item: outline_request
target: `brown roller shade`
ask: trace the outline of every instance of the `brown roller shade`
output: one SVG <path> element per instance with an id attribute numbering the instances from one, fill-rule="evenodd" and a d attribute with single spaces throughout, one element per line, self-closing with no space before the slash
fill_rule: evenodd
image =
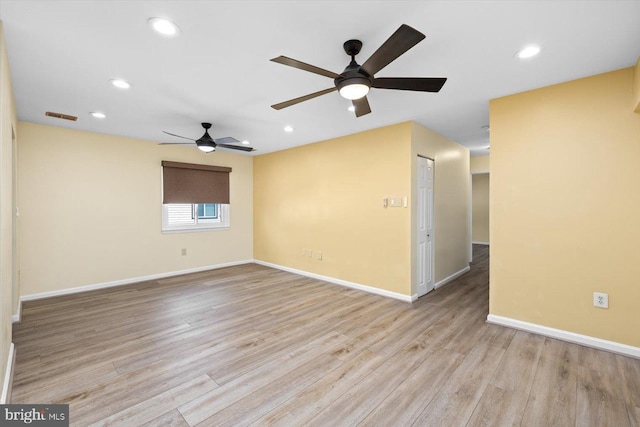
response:
<path id="1" fill-rule="evenodd" d="M 190 203 L 212 203 L 229 204 L 229 174 L 232 170 L 231 168 L 215 166 L 183 163 L 167 161 L 162 161 L 163 171 L 163 204 Z"/>

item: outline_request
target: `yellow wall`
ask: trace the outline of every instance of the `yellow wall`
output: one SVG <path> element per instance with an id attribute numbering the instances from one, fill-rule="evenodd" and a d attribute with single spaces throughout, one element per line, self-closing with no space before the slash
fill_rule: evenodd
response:
<path id="1" fill-rule="evenodd" d="M 472 174 L 472 241 L 478 243 L 490 243 L 489 222 L 489 202 L 490 196 L 489 177 L 489 173 Z"/>
<path id="2" fill-rule="evenodd" d="M 491 219 L 490 312 L 497 315 L 640 347 L 640 209 L 640 167 L 640 116 L 633 113 L 634 68 L 629 68 L 493 100 L 490 104 L 491 138 Z M 609 309 L 593 308 L 593 291 L 609 293 Z"/>
<path id="3" fill-rule="evenodd" d="M 472 241 L 480 243 L 490 243 L 489 226 L 489 182 L 490 156 L 483 156 L 471 157 L 470 162 L 470 170 L 472 174 Z"/>
<path id="4" fill-rule="evenodd" d="M 243 260 L 252 259 L 252 157 L 221 152 L 205 155 L 194 147 L 162 146 L 152 142 L 20 122 L 19 190 L 20 218 L 20 255 L 22 295 L 33 294 Z M 161 160 L 229 166 L 234 168 L 230 175 L 231 205 L 231 229 L 202 232 L 161 234 Z M 181 256 L 181 248 L 187 248 L 187 256 Z"/>
<path id="5" fill-rule="evenodd" d="M 11 316 L 17 312 L 17 301 L 19 289 L 14 253 L 15 244 L 14 225 L 14 188 L 13 135 L 16 129 L 17 118 L 11 85 L 11 80 L 3 30 L 0 22 L 0 333 L 1 337 L 0 344 L 0 389 L 4 382 L 12 337 Z"/>
<path id="6" fill-rule="evenodd" d="M 490 168 L 490 157 L 489 155 L 483 156 L 471 157 L 470 162 L 470 169 L 471 173 L 482 173 L 489 172 Z"/>
<path id="7" fill-rule="evenodd" d="M 434 159 L 434 247 L 435 253 L 434 272 L 435 284 L 468 267 L 470 238 L 469 222 L 470 210 L 469 150 L 465 147 L 447 139 L 441 135 L 416 123 L 412 123 L 412 199 L 417 201 L 417 155 Z M 412 265 L 416 266 L 416 249 L 417 243 L 415 233 L 411 233 Z M 415 202 L 412 206 L 412 230 L 416 228 L 417 216 L 417 207 Z M 412 294 L 416 293 L 416 270 L 412 267 Z"/>
<path id="8" fill-rule="evenodd" d="M 259 260 L 408 295 L 411 288 L 410 210 L 406 208 L 383 208 L 383 197 L 409 197 L 411 192 L 411 123 L 404 123 L 255 157 L 254 164 L 254 257 Z M 312 257 L 301 255 L 303 249 L 314 251 Z M 316 251 L 322 251 L 323 259 L 317 260 Z"/>
<path id="9" fill-rule="evenodd" d="M 414 295 L 415 255 L 412 225 L 415 219 L 414 188 L 418 152 L 436 160 L 435 216 L 436 220 L 436 241 L 436 281 L 466 267 L 468 238 L 466 224 L 468 212 L 468 150 L 418 125 L 408 122 L 256 157 L 254 161 L 254 257 L 259 260 L 406 295 Z M 386 198 L 408 198 L 408 207 L 383 207 L 382 200 Z M 312 256 L 303 255 L 303 250 L 312 250 Z M 317 251 L 322 252 L 322 260 L 317 259 Z"/>

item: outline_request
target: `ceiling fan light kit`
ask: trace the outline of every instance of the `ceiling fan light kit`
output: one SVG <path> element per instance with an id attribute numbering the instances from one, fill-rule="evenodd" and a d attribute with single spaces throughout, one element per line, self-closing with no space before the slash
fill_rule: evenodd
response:
<path id="1" fill-rule="evenodd" d="M 364 83 L 360 83 L 350 82 L 346 81 L 338 85 L 340 95 L 349 100 L 354 100 L 359 99 L 367 95 L 368 91 L 369 93 L 370 86 Z"/>
<path id="2" fill-rule="evenodd" d="M 317 97 L 337 90 L 341 96 L 352 101 L 356 118 L 371 112 L 366 96 L 371 88 L 431 92 L 439 92 L 447 78 L 399 78 L 395 77 L 377 78 L 374 75 L 425 38 L 424 34 L 403 23 L 371 56 L 362 66 L 355 61 L 355 56 L 360 52 L 362 45 L 361 40 L 349 40 L 344 43 L 343 47 L 347 55 L 351 56 L 351 61 L 341 74 L 336 73 L 290 58 L 282 56 L 271 59 L 271 61 L 334 79 L 334 87 L 272 105 L 274 109 L 279 110 Z"/>

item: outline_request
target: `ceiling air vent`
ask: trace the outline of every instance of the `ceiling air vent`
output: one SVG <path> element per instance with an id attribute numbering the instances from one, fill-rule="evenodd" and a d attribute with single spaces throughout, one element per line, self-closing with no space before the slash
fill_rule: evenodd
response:
<path id="1" fill-rule="evenodd" d="M 49 117 L 51 117 L 68 120 L 73 121 L 77 121 L 78 118 L 75 116 L 59 113 L 53 112 L 46 112 L 45 115 Z"/>

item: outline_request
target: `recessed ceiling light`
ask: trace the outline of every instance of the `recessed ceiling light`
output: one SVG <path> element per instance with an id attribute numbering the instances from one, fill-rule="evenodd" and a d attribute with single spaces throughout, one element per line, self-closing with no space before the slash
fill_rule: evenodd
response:
<path id="1" fill-rule="evenodd" d="M 537 55 L 540 51 L 541 50 L 539 46 L 535 45 L 530 45 L 523 48 L 516 52 L 516 56 L 521 59 L 525 59 L 530 58 Z"/>
<path id="2" fill-rule="evenodd" d="M 490 130 L 490 126 L 489 125 L 485 125 L 480 128 L 485 131 L 489 131 Z"/>
<path id="3" fill-rule="evenodd" d="M 165 18 L 153 17 L 148 19 L 148 24 L 157 32 L 165 36 L 171 37 L 179 35 L 180 31 L 179 27 L 173 22 Z"/>
<path id="4" fill-rule="evenodd" d="M 106 115 L 104 113 L 100 112 L 90 112 L 90 115 L 95 118 L 102 119 L 106 118 Z"/>
<path id="5" fill-rule="evenodd" d="M 251 143 L 247 140 L 243 140 L 241 143 L 244 145 L 248 145 Z"/>
<path id="6" fill-rule="evenodd" d="M 284 131 L 290 133 L 294 131 L 292 130 L 294 130 L 292 126 L 285 126 L 284 129 Z"/>
<path id="7" fill-rule="evenodd" d="M 355 111 L 355 107 L 352 105 L 348 107 L 348 111 L 353 112 Z"/>
<path id="8" fill-rule="evenodd" d="M 124 80 L 120 79 L 111 79 L 110 81 L 112 85 L 120 89 L 129 89 L 131 86 L 132 85 L 128 82 Z"/>

